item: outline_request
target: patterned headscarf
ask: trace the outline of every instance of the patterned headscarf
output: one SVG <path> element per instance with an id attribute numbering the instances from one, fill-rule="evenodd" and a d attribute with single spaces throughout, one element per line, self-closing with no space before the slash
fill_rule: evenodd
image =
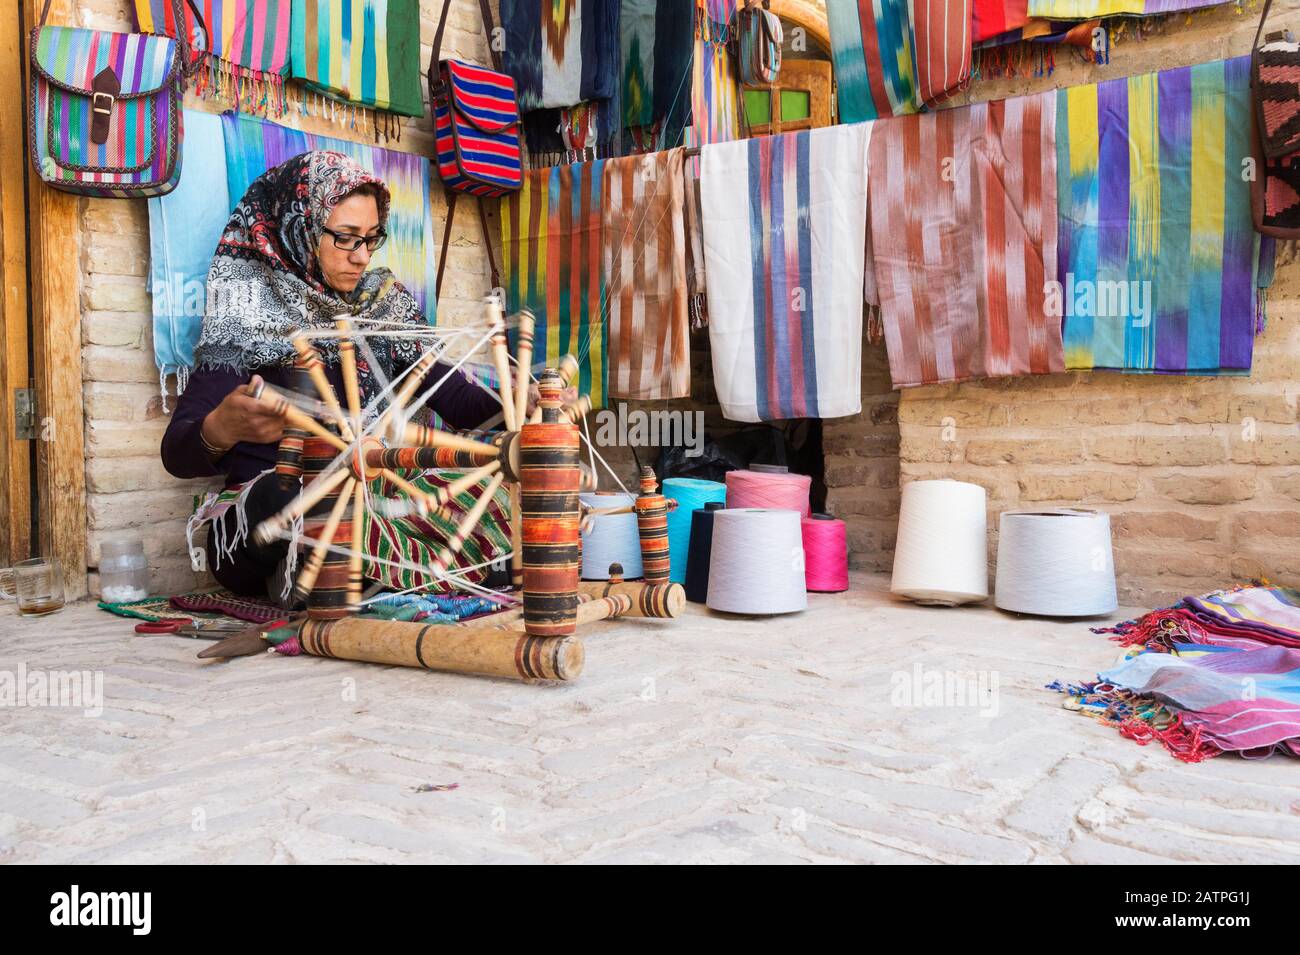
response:
<path id="1" fill-rule="evenodd" d="M 224 229 L 208 274 L 206 309 L 195 358 L 198 367 L 229 368 L 246 375 L 266 366 L 291 365 L 295 355 L 289 336 L 303 328 L 333 328 L 336 317 L 348 317 L 356 327 L 369 322 L 425 322 L 417 301 L 385 267 L 367 271 L 352 294 L 345 296 L 326 285 L 316 254 L 326 222 L 337 205 L 360 187 L 372 185 L 378 194 L 380 227 L 385 226 L 391 197 L 385 183 L 342 153 L 324 150 L 303 153 L 264 173 L 250 185 Z M 385 373 L 391 376 L 420 356 L 423 348 L 416 339 L 376 339 L 371 342 Z M 315 343 L 326 363 L 338 359 L 335 342 L 323 338 Z"/>

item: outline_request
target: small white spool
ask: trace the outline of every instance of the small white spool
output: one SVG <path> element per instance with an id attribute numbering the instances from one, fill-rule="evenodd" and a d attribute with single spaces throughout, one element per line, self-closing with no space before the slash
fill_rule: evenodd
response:
<path id="1" fill-rule="evenodd" d="M 891 586 L 891 592 L 924 605 L 952 606 L 988 599 L 986 492 L 983 487 L 970 483 L 943 479 L 910 482 L 903 487 Z"/>
<path id="2" fill-rule="evenodd" d="M 807 604 L 800 514 L 797 510 L 742 508 L 715 510 L 706 605 L 713 610 L 744 614 L 779 614 L 804 610 Z"/>
<path id="3" fill-rule="evenodd" d="M 591 514 L 590 529 L 581 533 L 582 549 L 581 578 L 589 580 L 608 580 L 610 563 L 616 562 L 622 565 L 624 578 L 629 580 L 644 576 L 637 519 L 634 513 L 622 514 Z M 592 492 L 579 494 L 582 505 L 597 509 L 609 509 L 634 506 L 635 497 L 621 492 L 608 493 Z"/>
<path id="4" fill-rule="evenodd" d="M 1009 510 L 1000 514 L 995 603 L 1002 610 L 1037 615 L 1074 617 L 1106 614 L 1116 610 L 1117 602 L 1109 517 L 1107 513 L 1084 509 Z"/>

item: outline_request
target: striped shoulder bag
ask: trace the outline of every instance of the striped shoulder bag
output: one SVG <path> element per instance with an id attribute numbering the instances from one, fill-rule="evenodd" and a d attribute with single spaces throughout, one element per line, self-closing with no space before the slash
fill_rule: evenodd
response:
<path id="1" fill-rule="evenodd" d="M 461 192 L 476 197 L 494 287 L 501 285 L 481 200 L 519 191 L 522 184 L 522 160 L 519 136 L 520 118 L 514 79 L 500 70 L 500 57 L 494 45 L 492 13 L 487 0 L 480 0 L 480 8 L 495 70 L 454 59 L 440 59 L 441 44 L 451 0 L 444 1 L 433 45 L 427 76 L 434 119 L 438 171 L 447 191 L 448 211 L 435 288 L 440 293 L 457 197 Z"/>

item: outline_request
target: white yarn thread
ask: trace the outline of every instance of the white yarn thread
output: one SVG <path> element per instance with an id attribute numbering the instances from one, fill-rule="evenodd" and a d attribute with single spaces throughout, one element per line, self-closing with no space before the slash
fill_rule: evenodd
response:
<path id="1" fill-rule="evenodd" d="M 1001 609 L 1014 612 L 1050 616 L 1092 616 L 1115 611 L 1117 603 L 1109 514 L 1085 509 L 1052 509 L 1007 511 L 1000 514 L 995 603 Z"/>
<path id="2" fill-rule="evenodd" d="M 706 605 L 712 610 L 745 614 L 779 614 L 804 610 L 807 604 L 800 512 L 795 510 L 738 508 L 715 510 Z"/>
<path id="3" fill-rule="evenodd" d="M 950 606 L 986 600 L 988 594 L 986 493 L 983 487 L 971 483 L 943 479 L 910 482 L 903 487 L 891 586 L 892 593 L 926 605 Z"/>
<path id="4" fill-rule="evenodd" d="M 582 551 L 581 578 L 591 580 L 608 580 L 610 563 L 616 562 L 622 565 L 624 579 L 631 579 L 643 576 L 643 569 L 637 518 L 634 513 L 622 514 L 595 514 L 591 516 L 590 530 L 581 533 Z M 619 493 L 580 493 L 580 501 L 585 506 L 597 509 L 608 509 L 634 506 L 634 495 Z"/>

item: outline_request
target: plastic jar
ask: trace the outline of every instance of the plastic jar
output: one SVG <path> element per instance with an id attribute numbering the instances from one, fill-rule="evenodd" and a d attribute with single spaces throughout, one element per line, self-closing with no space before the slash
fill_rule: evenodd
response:
<path id="1" fill-rule="evenodd" d="M 149 595 L 149 572 L 142 539 L 134 538 L 106 540 L 101 544 L 101 554 L 98 568 L 100 581 L 100 597 L 104 602 L 117 603 L 142 600 Z"/>

